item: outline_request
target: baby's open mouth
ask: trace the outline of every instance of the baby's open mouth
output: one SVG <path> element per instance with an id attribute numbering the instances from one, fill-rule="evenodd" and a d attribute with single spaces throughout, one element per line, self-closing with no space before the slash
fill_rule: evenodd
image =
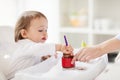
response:
<path id="1" fill-rule="evenodd" d="M 46 40 L 45 36 L 44 38 L 43 36 L 42 40 Z"/>

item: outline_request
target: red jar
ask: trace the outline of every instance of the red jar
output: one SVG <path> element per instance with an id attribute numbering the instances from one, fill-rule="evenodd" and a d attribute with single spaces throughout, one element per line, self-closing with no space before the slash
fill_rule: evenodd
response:
<path id="1" fill-rule="evenodd" d="M 71 68 L 75 67 L 75 63 L 73 64 L 71 64 L 71 62 L 73 58 L 74 57 L 68 54 L 63 54 L 62 61 L 62 67 L 65 68 Z"/>

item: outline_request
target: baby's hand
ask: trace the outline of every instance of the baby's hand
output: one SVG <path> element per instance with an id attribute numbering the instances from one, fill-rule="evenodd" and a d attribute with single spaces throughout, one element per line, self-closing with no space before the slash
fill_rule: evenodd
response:
<path id="1" fill-rule="evenodd" d="M 52 56 L 50 55 L 44 55 L 46 56 L 42 56 L 41 59 L 43 61 L 44 61 Z"/>
<path id="2" fill-rule="evenodd" d="M 69 54 L 73 55 L 73 49 L 71 45 L 65 46 L 66 45 L 62 45 L 61 50 L 64 54 Z"/>

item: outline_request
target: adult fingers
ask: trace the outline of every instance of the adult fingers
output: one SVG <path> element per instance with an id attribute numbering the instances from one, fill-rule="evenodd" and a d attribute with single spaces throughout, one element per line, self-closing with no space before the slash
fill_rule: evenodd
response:
<path id="1" fill-rule="evenodd" d="M 82 50 L 79 51 L 79 52 L 75 54 L 72 60 L 72 64 L 73 63 L 79 59 L 80 58 L 78 58 L 81 53 L 82 53 Z"/>
<path id="2" fill-rule="evenodd" d="M 75 54 L 72 60 L 71 64 L 74 64 L 77 59 L 78 54 Z"/>
<path id="3" fill-rule="evenodd" d="M 83 58 L 85 55 L 85 48 L 82 49 L 78 52 L 79 56 L 78 54 L 77 58 L 80 62 L 82 57 Z"/>

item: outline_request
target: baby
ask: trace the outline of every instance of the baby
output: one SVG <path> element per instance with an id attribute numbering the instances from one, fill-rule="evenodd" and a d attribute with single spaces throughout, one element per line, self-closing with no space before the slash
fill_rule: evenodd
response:
<path id="1" fill-rule="evenodd" d="M 15 31 L 15 35 L 16 49 L 11 57 L 9 68 L 7 70 L 6 75 L 7 79 L 10 79 L 14 77 L 15 73 L 19 71 L 34 65 L 38 64 L 42 61 L 43 61 L 52 56 L 56 55 L 56 51 L 62 51 L 64 53 L 69 53 L 73 51 L 72 47 L 70 45 L 66 46 L 61 44 L 45 43 L 46 39 L 47 41 L 48 36 L 47 32 L 48 26 L 48 21 L 45 15 L 40 12 L 36 11 L 25 11 L 17 22 L 16 24 Z"/>

